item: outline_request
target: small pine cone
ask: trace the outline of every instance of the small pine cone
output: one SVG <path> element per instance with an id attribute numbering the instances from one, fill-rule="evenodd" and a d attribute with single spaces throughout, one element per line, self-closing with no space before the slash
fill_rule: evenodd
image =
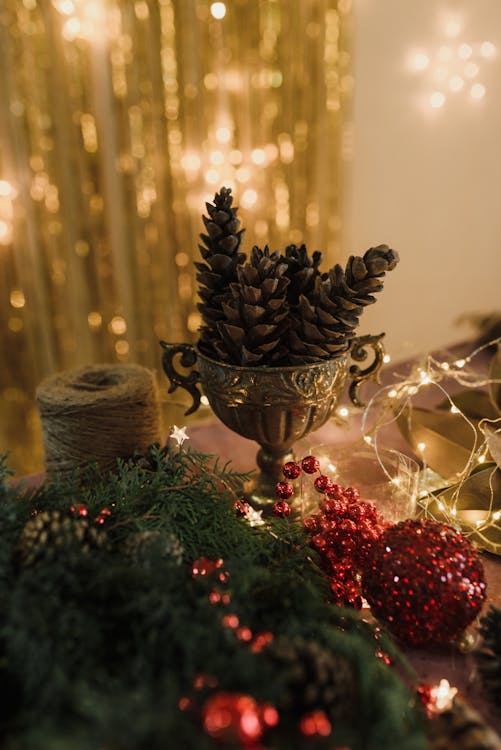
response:
<path id="1" fill-rule="evenodd" d="M 146 567 L 150 565 L 151 559 L 156 555 L 163 558 L 172 560 L 177 565 L 181 565 L 183 559 L 184 549 L 178 538 L 172 533 L 168 533 L 157 531 L 144 531 L 131 534 L 126 540 L 123 547 L 124 554 L 136 564 Z"/>
<path id="2" fill-rule="evenodd" d="M 285 275 L 288 266 L 282 262 L 279 252 L 270 253 L 268 246 L 264 250 L 254 247 L 251 254 L 250 262 L 238 268 L 238 282 L 231 284 L 231 299 L 222 305 L 224 317 L 217 325 L 220 339 L 213 342 L 219 359 L 238 365 L 248 366 L 261 365 L 280 365 L 287 355 L 284 345 L 289 324 L 289 308 L 286 295 L 289 281 Z"/>
<path id="3" fill-rule="evenodd" d="M 27 522 L 21 533 L 16 550 L 16 557 L 20 565 L 27 567 L 39 561 L 53 559 L 75 549 L 85 553 L 92 549 L 96 549 L 103 546 L 106 536 L 103 531 L 95 527 L 85 518 L 75 518 L 67 516 L 60 511 L 43 511 Z"/>
<path id="4" fill-rule="evenodd" d="M 482 682 L 483 686 L 489 697 L 495 705 L 501 705 L 501 608 L 491 605 L 486 615 L 481 618 L 479 631 L 483 639 L 481 646 L 474 653 L 475 658 Z"/>
<path id="5" fill-rule="evenodd" d="M 212 358 L 215 354 L 213 346 L 214 338 L 218 339 L 217 322 L 223 318 L 222 303 L 229 298 L 229 285 L 237 280 L 237 268 L 245 261 L 245 254 L 239 251 L 244 229 L 239 229 L 240 221 L 237 217 L 238 208 L 232 206 L 231 189 L 223 187 L 215 195 L 213 204 L 205 203 L 209 217 L 202 216 L 207 234 L 200 234 L 202 242 L 199 247 L 204 263 L 195 263 L 198 272 L 196 277 L 199 284 L 199 295 L 201 299 L 198 308 L 202 315 L 202 325 L 200 329 L 200 349 Z"/>
<path id="6" fill-rule="evenodd" d="M 299 637 L 292 638 L 278 637 L 267 649 L 267 654 L 280 668 L 285 678 L 285 685 L 280 708 L 291 709 L 300 714 L 316 709 L 323 710 L 332 722 L 346 719 L 353 715 L 356 699 L 355 673 L 349 662 L 343 657 L 332 652 L 313 641 L 307 641 Z"/>
<path id="7" fill-rule="evenodd" d="M 381 291 L 383 287 L 382 277 L 396 266 L 399 255 L 384 244 L 375 248 L 371 248 L 361 257 L 351 255 L 344 270 L 338 263 L 326 275 L 316 279 L 314 291 L 308 297 L 301 295 L 293 313 L 290 337 L 290 343 L 294 362 L 311 362 L 338 356 L 349 348 L 364 307 L 375 302 L 374 293 Z"/>
<path id="8" fill-rule="evenodd" d="M 308 297 L 313 291 L 316 279 L 320 274 L 319 268 L 322 258 L 322 253 L 316 250 L 311 257 L 308 254 L 305 243 L 298 247 L 293 244 L 286 247 L 284 260 L 287 264 L 287 270 L 286 275 L 290 280 L 287 295 L 290 306 L 298 304 L 301 295 Z"/>
<path id="9" fill-rule="evenodd" d="M 428 750 L 486 750 L 501 750 L 501 738 L 486 724 L 478 713 L 467 705 L 455 699 L 451 709 L 444 711 L 429 721 L 427 725 L 428 739 Z"/>

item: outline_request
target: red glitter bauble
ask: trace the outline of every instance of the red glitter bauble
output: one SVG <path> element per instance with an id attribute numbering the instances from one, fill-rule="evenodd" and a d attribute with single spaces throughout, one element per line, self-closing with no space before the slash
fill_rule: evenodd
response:
<path id="1" fill-rule="evenodd" d="M 288 482 L 278 482 L 275 487 L 275 492 L 277 496 L 280 500 L 287 500 L 292 497 L 294 493 L 294 489 L 293 485 Z"/>
<path id="2" fill-rule="evenodd" d="M 303 458 L 301 463 L 301 467 L 304 472 L 308 474 L 313 474 L 319 471 L 320 464 L 318 459 L 314 456 L 308 456 Z"/>
<path id="3" fill-rule="evenodd" d="M 286 517 L 290 515 L 291 509 L 288 503 L 284 501 L 277 501 L 273 506 L 272 511 L 273 515 L 277 517 Z"/>
<path id="4" fill-rule="evenodd" d="M 478 615 L 486 595 L 486 588 L 483 567 L 475 548 L 462 534 L 448 525 L 428 520 L 407 520 L 387 529 L 374 546 L 363 574 L 362 590 L 376 617 L 385 622 L 392 633 L 406 643 L 415 646 L 431 643 L 447 643 L 455 640 Z"/>
<path id="5" fill-rule="evenodd" d="M 284 464 L 282 470 L 284 475 L 286 479 L 290 479 L 293 480 L 299 477 L 301 473 L 301 468 L 299 464 L 293 461 Z"/>
<path id="6" fill-rule="evenodd" d="M 262 736 L 264 728 L 261 708 L 251 696 L 237 693 L 217 692 L 208 698 L 202 709 L 202 720 L 204 728 L 208 735 L 215 739 L 231 743 L 239 742 L 244 743 L 256 742 Z"/>

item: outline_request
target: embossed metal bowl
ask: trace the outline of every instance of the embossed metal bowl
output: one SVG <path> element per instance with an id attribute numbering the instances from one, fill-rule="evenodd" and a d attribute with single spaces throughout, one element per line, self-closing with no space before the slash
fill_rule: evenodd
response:
<path id="1" fill-rule="evenodd" d="M 185 414 L 193 413 L 199 407 L 201 394 L 197 386 L 200 382 L 214 412 L 225 425 L 243 437 L 256 441 L 261 446 L 256 458 L 261 472 L 257 478 L 252 496 L 255 501 L 270 503 L 274 496 L 273 490 L 283 464 L 292 458 L 292 448 L 295 442 L 321 426 L 327 421 L 343 392 L 347 376 L 351 374 L 350 397 L 355 405 L 362 406 L 358 396 L 358 386 L 367 379 L 376 379 L 384 357 L 381 336 L 365 336 L 354 339 L 349 353 L 333 359 L 300 366 L 282 367 L 244 367 L 218 362 L 204 355 L 193 345 L 160 343 L 164 349 L 163 366 L 170 383 L 169 393 L 182 386 L 193 396 L 193 404 Z M 373 347 L 375 359 L 369 367 L 362 369 L 357 365 L 348 366 L 350 357 L 361 362 L 367 357 L 366 346 Z M 199 367 L 186 376 L 176 370 L 173 359 L 180 354 L 180 363 L 184 368 Z"/>

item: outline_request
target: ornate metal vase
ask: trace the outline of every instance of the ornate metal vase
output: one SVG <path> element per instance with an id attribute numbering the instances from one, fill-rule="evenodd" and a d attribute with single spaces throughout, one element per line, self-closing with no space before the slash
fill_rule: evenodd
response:
<path id="1" fill-rule="evenodd" d="M 353 404 L 363 406 L 358 396 L 359 385 L 370 378 L 377 381 L 384 354 L 381 336 L 365 336 L 354 339 L 348 353 L 336 358 L 302 366 L 278 367 L 244 367 L 219 362 L 204 355 L 194 346 L 187 344 L 172 344 L 162 341 L 164 370 L 170 383 L 169 394 L 179 387 L 186 389 L 193 398 L 193 404 L 186 412 L 186 416 L 199 408 L 201 395 L 198 386 L 200 384 L 214 412 L 225 425 L 243 437 L 256 441 L 260 446 L 256 460 L 261 471 L 254 482 L 251 492 L 253 501 L 263 504 L 268 503 L 274 498 L 274 487 L 283 464 L 292 458 L 293 444 L 325 423 L 342 395 L 349 374 L 351 378 L 349 394 Z M 355 364 L 349 367 L 349 360 L 362 361 L 367 358 L 367 346 L 374 350 L 374 361 L 364 369 Z M 174 359 L 178 354 L 182 368 L 199 367 L 185 376 L 176 369 Z"/>

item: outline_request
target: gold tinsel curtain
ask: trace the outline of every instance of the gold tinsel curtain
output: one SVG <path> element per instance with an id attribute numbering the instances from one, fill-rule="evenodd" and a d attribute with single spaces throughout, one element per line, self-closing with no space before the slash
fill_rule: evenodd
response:
<path id="1" fill-rule="evenodd" d="M 3 357 L 0 379 L 3 420 L 2 450 L 21 438 L 10 419 L 21 412 L 28 428 L 34 429 L 33 392 L 40 379 L 52 371 L 100 361 L 135 361 L 157 368 L 160 355 L 158 340 L 194 340 L 199 323 L 193 269 L 204 204 L 221 185 L 232 186 L 246 232 L 245 250 L 255 243 L 275 248 L 305 241 L 311 249 L 322 249 L 331 263 L 335 259 L 340 227 L 339 169 L 343 102 L 353 87 L 347 50 L 348 0 L 159 0 L 3 0 L 0 10 L 0 187 L 1 340 Z"/>

